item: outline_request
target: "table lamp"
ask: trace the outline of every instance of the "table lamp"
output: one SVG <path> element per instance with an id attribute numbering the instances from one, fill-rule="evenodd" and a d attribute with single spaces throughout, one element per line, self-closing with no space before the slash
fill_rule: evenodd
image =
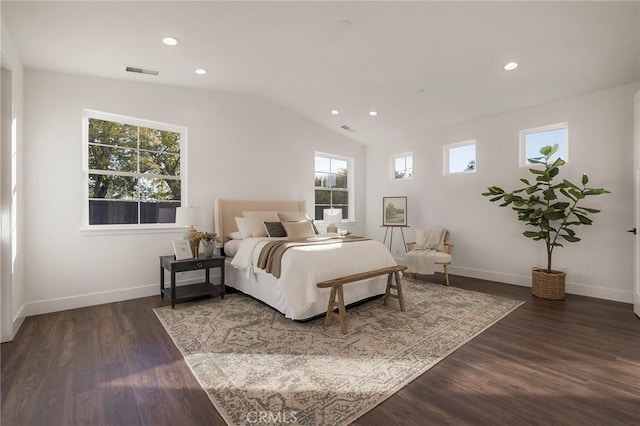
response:
<path id="1" fill-rule="evenodd" d="M 176 218 L 175 223 L 178 225 L 190 226 L 188 233 L 188 237 L 192 251 L 193 256 L 197 258 L 201 238 L 194 226 L 197 225 L 202 225 L 204 222 L 204 211 L 200 208 L 191 206 L 189 207 L 176 207 Z"/>
<path id="2" fill-rule="evenodd" d="M 327 233 L 337 233 L 337 227 L 334 223 L 342 221 L 342 209 L 335 209 L 323 209 L 323 221 L 330 223 L 327 228 Z"/>

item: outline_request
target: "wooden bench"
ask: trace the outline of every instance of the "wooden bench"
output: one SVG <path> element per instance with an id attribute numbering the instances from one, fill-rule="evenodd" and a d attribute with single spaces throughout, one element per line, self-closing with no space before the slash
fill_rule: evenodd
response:
<path id="1" fill-rule="evenodd" d="M 317 288 L 331 288 L 331 291 L 326 314 L 325 327 L 332 324 L 334 308 L 338 307 L 339 320 L 343 334 L 348 334 L 346 319 L 346 309 L 344 304 L 343 285 L 383 275 L 388 275 L 386 291 L 383 304 L 386 306 L 390 297 L 398 298 L 401 311 L 405 311 L 401 282 L 399 272 L 406 270 L 408 266 L 402 265 L 397 265 L 366 272 L 349 275 L 321 282 L 317 284 Z M 392 277 L 395 276 L 396 285 L 392 285 Z M 396 294 L 391 293 L 392 288 L 396 289 Z M 338 300 L 336 303 L 336 294 Z"/>

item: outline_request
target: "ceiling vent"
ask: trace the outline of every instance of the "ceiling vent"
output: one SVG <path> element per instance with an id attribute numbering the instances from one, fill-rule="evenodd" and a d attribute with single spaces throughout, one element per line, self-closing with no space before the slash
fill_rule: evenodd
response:
<path id="1" fill-rule="evenodd" d="M 342 128 L 342 129 L 351 133 L 354 133 L 355 131 L 353 129 L 346 125 L 339 126 Z"/>
<path id="2" fill-rule="evenodd" d="M 128 72 L 151 75 L 157 76 L 159 73 L 159 71 L 152 70 L 140 68 L 138 67 L 133 67 L 127 66 L 126 69 L 127 73 Z"/>

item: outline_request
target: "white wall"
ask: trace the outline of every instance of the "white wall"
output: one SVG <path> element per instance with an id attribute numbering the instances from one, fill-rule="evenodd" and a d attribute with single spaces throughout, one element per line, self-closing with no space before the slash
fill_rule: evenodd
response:
<path id="1" fill-rule="evenodd" d="M 356 173 L 356 232 L 364 231 L 364 147 L 339 134 L 326 129 L 292 112 L 253 96 L 214 92 L 40 71 L 27 70 L 25 74 L 25 135 L 26 255 L 32 266 L 26 270 L 27 315 L 159 293 L 159 256 L 172 253 L 171 240 L 184 238 L 182 233 L 118 235 L 88 235 L 79 233 L 87 188 L 83 186 L 81 122 L 82 109 L 86 108 L 188 127 L 188 203 L 206 208 L 210 223 L 199 230 L 213 230 L 213 200 L 218 197 L 241 199 L 301 199 L 306 201 L 309 214 L 313 212 L 314 151 L 318 150 L 354 158 Z"/>
<path id="2" fill-rule="evenodd" d="M 23 193 L 23 114 L 23 66 L 12 39 L 5 25 L 1 24 L 1 48 L 2 58 L 10 74 L 9 90 L 5 90 L 2 94 L 3 99 L 2 106 L 10 105 L 10 112 L 7 116 L 3 110 L 2 120 L 9 119 L 8 127 L 2 136 L 0 162 L 0 168 L 2 177 L 1 200 L 1 213 L 2 227 L 0 259 L 1 293 L 2 324 L 0 337 L 2 342 L 13 339 L 25 316 L 24 309 L 25 299 L 24 284 Z"/>
<path id="3" fill-rule="evenodd" d="M 518 179 L 531 173 L 518 167 L 519 130 L 566 121 L 569 126 L 569 162 L 563 169 L 564 177 L 578 181 L 583 171 L 588 174 L 592 185 L 609 189 L 611 194 L 590 198 L 585 205 L 604 211 L 594 217 L 594 225 L 578 228 L 577 235 L 584 240 L 554 251 L 554 268 L 567 272 L 567 292 L 626 302 L 633 301 L 633 236 L 624 231 L 633 225 L 633 96 L 639 85 L 633 84 L 441 129 L 431 130 L 404 139 L 367 147 L 366 223 L 368 234 L 382 239 L 383 231 L 380 226 L 383 196 L 408 196 L 408 221 L 414 228 L 445 227 L 450 229 L 455 246 L 452 273 L 461 275 L 530 286 L 530 269 L 534 266 L 544 266 L 546 258 L 545 244 L 524 238 L 521 234 L 524 228 L 512 210 L 499 207 L 481 195 L 489 185 L 496 185 L 508 190 L 520 187 Z M 442 145 L 469 140 L 477 140 L 477 172 L 473 174 L 442 176 Z M 390 158 L 394 153 L 414 152 L 414 180 L 393 181 L 389 178 Z M 414 230 L 407 230 L 408 239 L 415 240 Z M 394 248 L 394 254 L 401 258 L 399 245 Z"/>

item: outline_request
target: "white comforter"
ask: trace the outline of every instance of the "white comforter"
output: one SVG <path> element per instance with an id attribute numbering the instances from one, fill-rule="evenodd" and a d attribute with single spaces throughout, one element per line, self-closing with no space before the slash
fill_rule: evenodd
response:
<path id="1" fill-rule="evenodd" d="M 287 317 L 296 318 L 321 299 L 323 303 L 327 302 L 327 289 L 318 289 L 315 285 L 319 282 L 337 277 L 395 265 L 397 264 L 386 247 L 378 241 L 366 240 L 366 241 L 316 245 L 290 248 L 284 254 L 282 258 L 281 278 L 277 280 L 277 284 L 287 302 L 289 312 L 284 312 Z M 263 270 L 256 267 L 260 251 L 267 242 L 274 238 L 264 238 L 250 238 L 243 241 L 237 253 L 231 261 L 233 267 L 246 269 L 247 273 L 268 274 Z M 374 284 L 369 286 L 367 294 L 359 299 L 383 293 L 385 289 L 386 277 L 382 279 L 376 279 Z M 366 284 L 350 284 L 360 287 Z"/>

